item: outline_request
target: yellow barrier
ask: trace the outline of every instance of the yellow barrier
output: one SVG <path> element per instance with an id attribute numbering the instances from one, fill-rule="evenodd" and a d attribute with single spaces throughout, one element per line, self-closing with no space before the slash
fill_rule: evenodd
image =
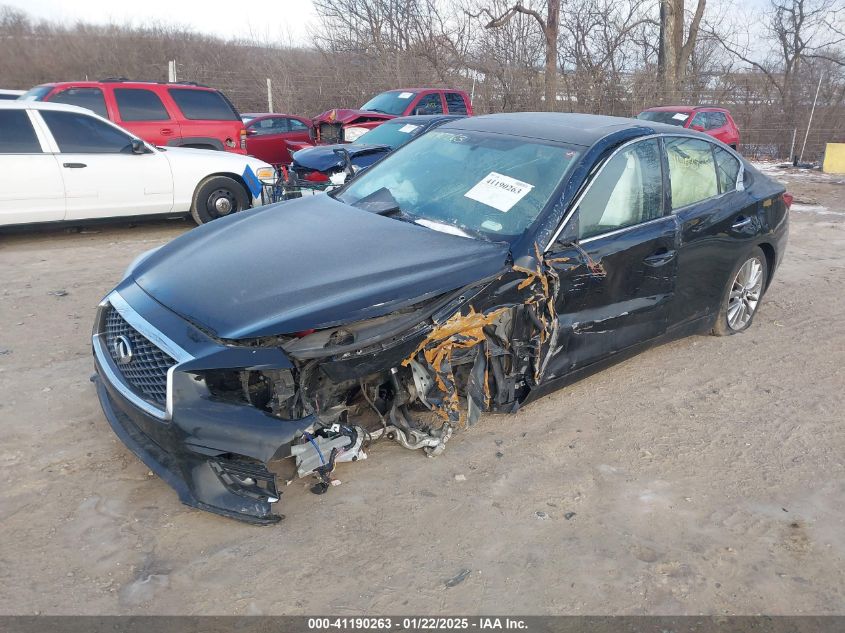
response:
<path id="1" fill-rule="evenodd" d="M 827 143 L 826 146 L 823 164 L 823 172 L 837 174 L 845 174 L 845 143 Z"/>

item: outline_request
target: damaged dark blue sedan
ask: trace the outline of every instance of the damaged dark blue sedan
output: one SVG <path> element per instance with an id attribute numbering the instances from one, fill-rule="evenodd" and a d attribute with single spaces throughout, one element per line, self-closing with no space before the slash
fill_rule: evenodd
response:
<path id="1" fill-rule="evenodd" d="M 195 229 L 135 262 L 99 307 L 93 334 L 98 394 L 107 419 L 123 442 L 176 490 L 185 504 L 252 523 L 275 523 L 271 505 L 279 500 L 276 477 L 313 477 L 316 494 L 329 490 L 337 464 L 362 460 L 375 440 L 389 439 L 432 456 L 442 452 L 454 429 L 474 423 L 482 412 L 512 412 L 539 396 L 653 344 L 697 333 L 734 334 L 748 328 L 785 250 L 790 196 L 731 149 L 705 135 L 642 121 L 585 115 L 524 113 L 483 116 L 450 122 L 410 142 L 334 192 L 247 211 Z"/>

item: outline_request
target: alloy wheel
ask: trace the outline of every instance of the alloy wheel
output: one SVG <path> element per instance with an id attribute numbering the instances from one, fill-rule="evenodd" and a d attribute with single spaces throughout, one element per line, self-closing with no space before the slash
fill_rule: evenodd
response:
<path id="1" fill-rule="evenodd" d="M 759 258 L 753 256 L 742 265 L 736 275 L 731 288 L 727 310 L 727 320 L 730 328 L 737 331 L 745 328 L 751 320 L 760 300 L 763 287 L 763 265 Z"/>

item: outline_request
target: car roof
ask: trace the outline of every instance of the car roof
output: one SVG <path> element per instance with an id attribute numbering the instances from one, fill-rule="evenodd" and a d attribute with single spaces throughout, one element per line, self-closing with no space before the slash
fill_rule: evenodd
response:
<path id="1" fill-rule="evenodd" d="M 94 114 L 91 110 L 74 105 L 50 102 L 11 100 L 9 101 L 0 101 L 0 108 L 5 109 L 24 109 L 74 112 L 88 114 Z"/>
<path id="2" fill-rule="evenodd" d="M 703 105 L 681 105 L 675 106 L 669 105 L 667 106 L 657 106 L 644 109 L 643 112 L 648 111 L 687 111 L 708 110 L 712 110 L 724 112 L 728 112 L 728 110 L 717 106 Z"/>
<path id="3" fill-rule="evenodd" d="M 612 133 L 627 129 L 641 129 L 644 135 L 650 133 L 667 133 L 678 134 L 679 128 L 675 126 L 628 118 L 572 113 L 521 112 L 465 117 L 461 120 L 444 124 L 440 129 L 476 130 L 486 132 L 500 133 L 560 142 L 588 147 Z"/>
<path id="4" fill-rule="evenodd" d="M 417 87 L 415 88 L 398 88 L 386 90 L 379 94 L 383 94 L 385 92 L 410 92 L 433 91 L 440 91 L 459 92 L 463 93 L 464 91 L 460 89 L 449 88 L 427 87 Z"/>
<path id="5" fill-rule="evenodd" d="M 429 114 L 427 115 L 411 115 L 394 118 L 384 122 L 395 123 L 407 123 L 424 125 L 442 121 L 448 121 L 457 119 L 466 118 L 466 115 L 448 114 Z"/>
<path id="6" fill-rule="evenodd" d="M 270 113 L 265 112 L 263 113 L 241 113 L 241 117 L 260 118 L 272 116 L 279 116 L 303 119 L 308 120 L 304 117 L 301 117 L 298 115 L 276 112 Z"/>
<path id="7" fill-rule="evenodd" d="M 169 88 L 192 89 L 218 91 L 217 89 L 207 86 L 194 83 L 164 82 L 135 80 L 113 79 L 104 79 L 106 80 L 93 81 L 89 80 L 81 81 L 66 81 L 46 82 L 37 85 L 55 87 L 59 86 L 88 87 L 100 87 L 104 85 L 109 85 L 117 87 L 134 87 L 138 86 L 148 88 L 158 86 Z"/>

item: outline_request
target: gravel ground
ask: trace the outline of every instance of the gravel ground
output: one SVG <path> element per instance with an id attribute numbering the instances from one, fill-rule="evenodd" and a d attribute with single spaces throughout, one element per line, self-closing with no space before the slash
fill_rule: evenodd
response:
<path id="1" fill-rule="evenodd" d="M 91 376 L 90 330 L 95 307 L 134 256 L 191 228 L 181 221 L 100 227 L 79 232 L 56 228 L 0 235 L 0 590 L 0 614 L 221 614 L 366 613 L 665 614 L 845 613 L 845 433 L 843 425 L 845 342 L 845 185 L 836 178 L 768 166 L 796 195 L 788 253 L 749 332 L 729 338 L 693 337 L 656 348 L 556 393 L 510 416 L 485 416 L 473 429 L 457 433 L 442 456 L 434 461 L 385 442 L 374 447 L 367 462 L 338 466 L 343 485 L 318 498 L 300 481 L 285 488 L 281 511 L 288 517 L 278 526 L 259 529 L 187 508 L 114 437 L 99 408 Z"/>

